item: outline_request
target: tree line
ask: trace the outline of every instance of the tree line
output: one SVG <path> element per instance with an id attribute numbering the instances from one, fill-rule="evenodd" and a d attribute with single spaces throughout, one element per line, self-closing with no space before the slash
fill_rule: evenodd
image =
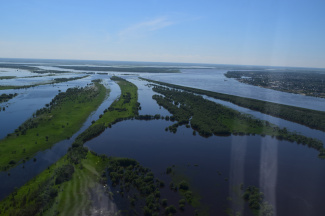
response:
<path id="1" fill-rule="evenodd" d="M 172 84 L 142 78 L 140 78 L 144 80 L 173 88 L 184 90 L 190 92 L 197 94 L 204 95 L 217 99 L 228 101 L 239 106 L 243 107 L 266 114 L 283 119 L 301 124 L 314 129 L 325 131 L 325 112 L 319 111 L 303 108 L 286 105 L 254 99 L 242 97 L 220 93 L 204 90 Z"/>

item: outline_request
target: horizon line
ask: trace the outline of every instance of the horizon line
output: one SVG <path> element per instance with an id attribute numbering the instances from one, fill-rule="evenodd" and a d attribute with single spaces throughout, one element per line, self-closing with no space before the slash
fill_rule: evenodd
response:
<path id="1" fill-rule="evenodd" d="M 318 69 L 324 69 L 325 71 L 325 68 L 320 67 L 316 67 L 296 66 L 287 66 L 267 65 L 263 65 L 235 64 L 214 63 L 208 63 L 188 62 L 176 62 L 156 61 L 138 61 L 130 60 L 132 61 L 122 60 L 108 60 L 88 59 L 61 59 L 41 58 L 20 58 L 4 57 L 0 57 L 0 59 L 5 59 L 30 60 L 49 60 L 74 61 L 93 61 L 112 62 L 129 62 L 148 63 L 164 63 L 169 64 L 167 63 L 176 64 L 192 64 L 211 65 L 221 65 L 240 66 L 246 66 L 265 67 L 274 67 L 293 68 L 299 68 Z"/>

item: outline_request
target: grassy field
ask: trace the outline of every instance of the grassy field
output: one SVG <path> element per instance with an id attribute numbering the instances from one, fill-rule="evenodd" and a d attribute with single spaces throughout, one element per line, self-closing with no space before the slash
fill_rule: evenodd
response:
<path id="1" fill-rule="evenodd" d="M 102 211 L 100 204 L 101 200 L 105 199 L 104 190 L 103 186 L 99 183 L 102 178 L 102 173 L 104 172 L 107 165 L 107 158 L 103 158 L 88 152 L 86 159 L 82 160 L 80 165 L 75 165 L 75 171 L 70 180 L 62 184 L 58 195 L 55 199 L 51 208 L 46 211 L 45 215 L 54 215 L 58 213 L 61 215 L 89 215 L 90 213 L 100 209 Z M 93 193 L 96 194 L 96 198 L 92 196 Z"/>
<path id="2" fill-rule="evenodd" d="M 0 202 L 0 215 L 29 215 L 28 212 L 32 212 L 35 207 L 34 206 L 36 202 L 37 197 L 42 193 L 41 190 L 45 190 L 49 187 L 49 183 L 53 182 L 54 177 L 53 177 L 58 167 L 60 167 L 68 163 L 65 156 L 46 170 L 15 191 L 9 196 Z M 56 186 L 56 190 L 60 187 Z"/>
<path id="3" fill-rule="evenodd" d="M 28 120 L 13 133 L 8 136 L 4 139 L 0 141 L 0 170 L 5 170 L 31 157 L 41 150 L 49 148 L 54 144 L 70 137 L 79 130 L 89 115 L 101 104 L 105 97 L 107 90 L 102 84 L 96 84 L 92 86 L 94 87 L 84 88 L 70 94 L 64 93 L 59 94 L 64 95 L 62 101 L 49 108 L 50 111 L 44 112 Z"/>
<path id="4" fill-rule="evenodd" d="M 138 101 L 137 87 L 133 84 L 123 79 L 118 78 L 116 77 L 112 77 L 112 79 L 116 81 L 116 82 L 119 86 L 121 90 L 121 95 L 119 99 L 113 102 L 109 109 L 107 109 L 107 110 L 100 119 L 96 121 L 93 125 L 102 124 L 106 125 L 107 126 L 112 123 L 117 119 L 122 118 L 126 118 L 135 116 L 137 112 L 137 99 Z"/>
<path id="5" fill-rule="evenodd" d="M 59 213 L 62 215 L 82 215 L 81 211 L 84 215 L 93 209 L 93 202 L 87 198 L 93 193 L 99 196 L 93 200 L 95 202 L 101 199 L 104 195 L 103 186 L 99 184 L 101 177 L 101 175 L 105 168 L 107 163 L 107 158 L 100 157 L 90 152 L 88 152 L 85 159 L 83 159 L 79 165 L 72 164 L 74 171 L 70 179 L 59 184 L 56 182 L 58 170 L 63 167 L 71 164 L 66 156 L 65 156 L 19 189 L 15 190 L 12 194 L 0 202 L 0 215 L 22 215 L 26 216 L 30 215 L 55 215 Z"/>

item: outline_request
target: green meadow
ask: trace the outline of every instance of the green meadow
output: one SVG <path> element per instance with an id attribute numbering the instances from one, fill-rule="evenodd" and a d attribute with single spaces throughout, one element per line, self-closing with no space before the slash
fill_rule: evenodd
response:
<path id="1" fill-rule="evenodd" d="M 47 149 L 59 141 L 69 138 L 80 129 L 82 125 L 90 114 L 92 112 L 100 105 L 105 98 L 108 90 L 101 84 L 96 83 L 90 87 L 69 89 L 64 93 L 60 93 L 51 101 L 52 105 L 48 104 L 45 108 L 39 110 L 28 120 L 24 123 L 12 134 L 8 134 L 6 138 L 0 141 L 0 154 L 2 155 L 0 158 L 0 170 L 6 170 L 15 165 L 29 159 L 39 151 Z"/>

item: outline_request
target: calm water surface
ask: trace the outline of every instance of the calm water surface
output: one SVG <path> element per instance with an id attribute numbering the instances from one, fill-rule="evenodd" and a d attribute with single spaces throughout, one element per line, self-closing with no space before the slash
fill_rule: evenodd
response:
<path id="1" fill-rule="evenodd" d="M 99 136 L 86 143 L 87 147 L 99 153 L 103 153 L 109 156 L 129 157 L 138 160 L 142 165 L 151 169 L 158 176 L 167 181 L 169 177 L 161 174 L 171 165 L 175 165 L 176 172 L 188 178 L 194 192 L 199 193 L 202 198 L 201 202 L 208 206 L 211 215 L 225 215 L 225 209 L 229 208 L 241 212 L 245 215 L 251 215 L 246 205 L 239 196 L 239 185 L 243 182 L 245 186 L 254 185 L 260 187 L 265 194 L 265 199 L 274 205 L 276 215 L 322 215 L 325 209 L 322 202 L 325 198 L 325 188 L 322 184 L 325 180 L 325 161 L 317 158 L 318 153 L 313 149 L 285 141 L 280 141 L 267 136 L 244 136 L 214 137 L 206 138 L 192 135 L 192 130 L 181 126 L 175 134 L 163 130 L 173 122 L 161 120 L 146 121 L 128 120 L 114 125 Z M 111 89 L 110 97 L 88 118 L 82 129 L 69 140 L 65 140 L 57 144 L 48 150 L 37 154 L 37 162 L 28 161 L 24 166 L 20 165 L 10 171 L 10 178 L 5 171 L 0 174 L 0 198 L 7 196 L 14 188 L 20 186 L 63 156 L 75 137 L 88 127 L 121 93 L 116 83 L 106 80 L 110 76 L 94 75 L 85 79 L 52 85 L 46 85 L 28 89 L 0 91 L 8 93 L 16 92 L 20 95 L 6 103 L 6 112 L 0 112 L 0 138 L 11 132 L 31 116 L 33 112 L 50 102 L 59 90 L 64 91 L 69 87 L 84 86 L 93 78 L 104 78 L 106 83 Z M 141 76 L 160 81 L 236 95 L 292 105 L 321 110 L 325 110 L 324 99 L 302 96 L 265 89 L 240 83 L 235 80 L 225 78 L 223 74 L 227 70 L 221 69 L 187 69 L 179 74 L 142 74 Z M 317 138 L 325 142 L 324 133 L 307 127 L 243 108 L 227 102 L 223 102 L 210 98 L 206 98 L 240 111 L 300 133 Z M 158 106 L 155 101 L 151 99 L 154 92 L 147 86 L 147 82 L 138 80 L 135 76 L 122 76 L 138 86 L 139 100 L 142 108 L 140 114 L 153 114 L 170 115 L 168 111 Z"/>
<path id="2" fill-rule="evenodd" d="M 273 102 L 290 105 L 312 109 L 318 110 L 325 111 L 325 99 L 305 96 L 301 95 L 282 92 L 250 85 L 241 83 L 233 79 L 226 78 L 224 75 L 229 69 L 183 69 L 182 73 L 172 74 L 141 74 L 142 77 L 164 82 L 175 84 L 212 91 L 245 97 L 268 101 Z"/>

